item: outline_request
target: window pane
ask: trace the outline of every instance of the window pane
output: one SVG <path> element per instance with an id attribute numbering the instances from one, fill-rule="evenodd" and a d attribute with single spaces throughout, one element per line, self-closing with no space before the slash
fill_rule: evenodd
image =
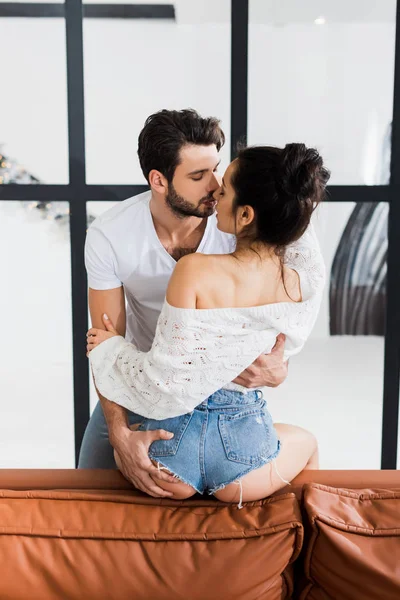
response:
<path id="1" fill-rule="evenodd" d="M 84 20 L 85 99 L 85 116 L 88 183 L 140 184 L 145 183 L 137 158 L 137 139 L 147 116 L 163 108 L 172 109 L 195 108 L 204 116 L 216 116 L 221 119 L 227 139 L 221 156 L 225 167 L 229 161 L 230 86 L 230 3 L 224 1 L 226 19 L 222 21 L 221 6 L 218 11 L 220 23 L 190 22 L 186 11 L 177 12 L 178 20 Z"/>
<path id="2" fill-rule="evenodd" d="M 299 3 L 287 1 L 250 0 L 249 57 L 249 143 L 282 146 L 289 142 L 304 142 L 319 149 L 332 173 L 331 184 L 363 184 L 370 185 L 388 182 L 390 154 L 389 141 L 392 116 L 396 1 L 392 0 L 382 3 L 338 3 L 323 1 L 317 4 L 309 0 Z"/>
<path id="3" fill-rule="evenodd" d="M 41 183 L 68 183 L 67 102 L 66 76 L 65 25 L 63 19 L 31 18 L 0 18 L 0 54 L 3 58 L 1 66 L 0 122 L 0 144 L 5 155 L 15 160 Z"/>
<path id="4" fill-rule="evenodd" d="M 274 421 L 297 424 L 313 432 L 318 439 L 320 450 L 320 464 L 322 469 L 380 469 L 384 354 L 383 322 L 385 309 L 388 204 L 360 204 L 350 203 L 327 203 L 319 208 L 314 220 L 327 268 L 328 280 L 320 314 L 312 334 L 303 351 L 297 356 L 290 359 L 289 375 L 284 385 L 272 390 L 266 390 L 266 395 L 271 401 L 269 405 Z"/>
<path id="5" fill-rule="evenodd" d="M 0 432 L 0 468 L 74 468 L 74 456 L 71 284 L 70 250 L 68 216 L 68 203 L 58 203 L 52 206 L 5 201 L 0 201 L 0 248 L 2 275 L 5 287 L 0 297 L 0 312 L 3 316 L 0 350 L 0 389 L 1 407 Z"/>

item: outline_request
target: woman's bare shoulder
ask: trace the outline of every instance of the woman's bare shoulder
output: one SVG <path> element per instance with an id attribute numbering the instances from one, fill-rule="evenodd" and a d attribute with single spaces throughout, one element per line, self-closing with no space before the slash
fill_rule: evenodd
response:
<path id="1" fill-rule="evenodd" d="M 167 300 L 171 305 L 182 308 L 195 308 L 198 294 L 210 285 L 212 288 L 222 274 L 223 270 L 221 258 L 224 255 L 209 255 L 198 253 L 192 253 L 181 258 L 176 265 L 168 285 L 167 294 Z"/>
<path id="2" fill-rule="evenodd" d="M 186 272 L 194 270 L 199 271 L 212 268 L 219 268 L 223 269 L 228 255 L 224 254 L 206 254 L 195 252 L 181 258 L 176 265 L 175 270 L 178 269 L 183 272 Z"/>

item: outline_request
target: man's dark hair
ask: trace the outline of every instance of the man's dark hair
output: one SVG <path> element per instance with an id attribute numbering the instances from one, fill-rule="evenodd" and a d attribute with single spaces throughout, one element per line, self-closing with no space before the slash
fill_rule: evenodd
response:
<path id="1" fill-rule="evenodd" d="M 225 137 L 220 125 L 220 121 L 213 117 L 203 118 L 193 109 L 186 109 L 178 111 L 164 109 L 148 117 L 139 136 L 138 145 L 138 155 L 143 174 L 148 182 L 150 171 L 154 169 L 160 171 L 171 183 L 176 168 L 180 162 L 180 150 L 187 145 L 199 145 L 204 146 L 215 145 L 219 152 L 225 141 Z"/>

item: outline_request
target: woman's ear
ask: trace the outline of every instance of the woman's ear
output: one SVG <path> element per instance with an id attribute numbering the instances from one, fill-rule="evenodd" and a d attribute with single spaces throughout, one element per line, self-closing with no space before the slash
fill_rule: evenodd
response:
<path id="1" fill-rule="evenodd" d="M 152 170 L 149 174 L 149 184 L 152 189 L 161 194 L 166 194 L 168 188 L 168 184 L 166 179 L 164 175 L 160 172 L 156 170 Z"/>
<path id="2" fill-rule="evenodd" d="M 244 205 L 246 206 L 240 207 L 240 224 L 242 227 L 246 227 L 252 223 L 254 221 L 255 215 L 254 209 L 250 206 L 248 205 Z"/>

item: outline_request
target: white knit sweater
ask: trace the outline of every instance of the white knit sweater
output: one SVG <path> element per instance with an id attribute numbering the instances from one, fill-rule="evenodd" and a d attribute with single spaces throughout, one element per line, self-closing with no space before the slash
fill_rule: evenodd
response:
<path id="1" fill-rule="evenodd" d="M 283 302 L 254 307 L 238 308 L 188 309 L 173 307 L 165 301 L 160 314 L 152 347 L 149 352 L 143 352 L 120 336 L 116 336 L 102 343 L 89 353 L 90 360 L 97 389 L 106 398 L 142 416 L 160 420 L 191 412 L 196 406 L 220 388 L 249 392 L 248 388 L 230 383 L 261 354 L 270 352 L 279 333 L 286 334 L 285 359 L 297 353 L 301 350 L 313 327 L 319 310 L 325 279 L 325 269 L 315 233 L 311 225 L 302 238 L 287 249 L 284 263 L 298 272 L 300 278 L 302 302 Z"/>

